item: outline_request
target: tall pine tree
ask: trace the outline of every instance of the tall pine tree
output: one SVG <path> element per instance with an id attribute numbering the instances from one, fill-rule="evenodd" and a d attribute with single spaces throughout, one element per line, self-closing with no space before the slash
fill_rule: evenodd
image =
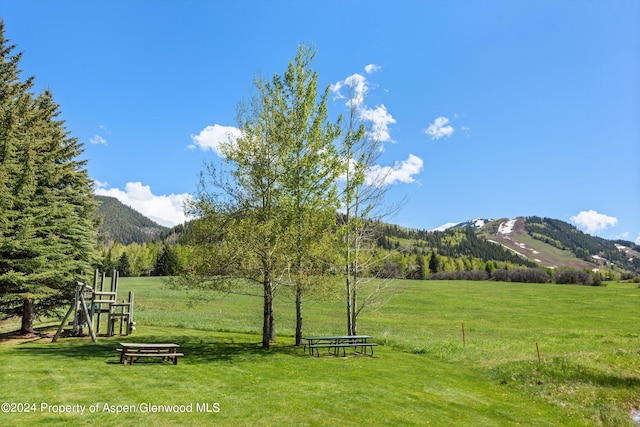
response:
<path id="1" fill-rule="evenodd" d="M 57 119 L 59 108 L 48 90 L 35 97 L 31 92 L 33 77 L 21 82 L 18 64 L 22 54 L 11 55 L 16 46 L 10 45 L 4 37 L 4 23 L 0 22 L 0 274 L 0 312 L 7 317 L 22 316 L 21 333 L 32 333 L 34 316 L 52 315 L 56 308 L 69 303 L 77 280 L 85 280 L 96 261 L 97 228 L 96 203 L 93 198 L 92 183 L 85 168 L 85 162 L 77 159 L 82 152 L 82 145 L 66 131 L 63 121 Z"/>

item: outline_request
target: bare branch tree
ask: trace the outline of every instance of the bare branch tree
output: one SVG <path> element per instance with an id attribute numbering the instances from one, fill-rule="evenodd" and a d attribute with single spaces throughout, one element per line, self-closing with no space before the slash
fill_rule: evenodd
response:
<path id="1" fill-rule="evenodd" d="M 384 202 L 390 169 L 378 167 L 378 162 L 382 149 L 380 135 L 375 131 L 368 130 L 363 121 L 360 108 L 364 100 L 361 93 L 355 90 L 352 85 L 347 84 L 348 96 L 347 106 L 349 108 L 339 152 L 343 165 L 342 186 L 340 195 L 342 212 L 338 215 L 340 227 L 340 244 L 344 267 L 347 320 L 347 334 L 356 335 L 359 315 L 365 307 L 371 307 L 378 303 L 383 290 L 390 285 L 390 281 L 382 280 L 361 299 L 360 293 L 361 285 L 370 281 L 373 266 L 379 264 L 382 260 L 376 257 L 375 242 L 378 236 L 378 224 L 398 210 L 402 205 L 388 206 Z"/>

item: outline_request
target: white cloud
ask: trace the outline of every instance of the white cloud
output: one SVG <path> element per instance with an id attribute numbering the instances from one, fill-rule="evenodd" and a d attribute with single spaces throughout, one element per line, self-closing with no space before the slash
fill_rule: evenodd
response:
<path id="1" fill-rule="evenodd" d="M 345 97 L 346 96 L 342 95 L 341 90 L 344 85 L 344 81 L 339 81 L 333 84 L 330 84 L 330 90 L 334 95 L 334 99 L 344 99 Z"/>
<path id="2" fill-rule="evenodd" d="M 611 226 L 615 226 L 619 219 L 603 214 L 601 214 L 593 210 L 589 210 L 587 211 L 582 211 L 577 215 L 570 217 L 570 220 L 590 234 L 594 234 Z"/>
<path id="3" fill-rule="evenodd" d="M 446 117 L 437 117 L 433 123 L 429 125 L 427 129 L 425 129 L 425 133 L 430 136 L 432 140 L 436 140 L 445 137 L 449 137 L 454 133 L 454 128 L 447 124 L 451 121 Z"/>
<path id="4" fill-rule="evenodd" d="M 635 241 L 634 243 L 638 245 L 640 245 L 640 234 L 638 234 L 638 236 Z"/>
<path id="5" fill-rule="evenodd" d="M 89 142 L 94 145 L 107 145 L 107 141 L 102 137 L 99 135 L 95 135 L 89 139 Z"/>
<path id="6" fill-rule="evenodd" d="M 395 143 L 390 134 L 389 126 L 397 122 L 388 111 L 385 105 L 381 104 L 371 109 L 364 104 L 365 97 L 369 90 L 369 85 L 365 76 L 356 73 L 343 80 L 331 85 L 330 88 L 336 99 L 347 99 L 346 104 L 347 108 L 354 108 L 363 122 L 371 123 L 368 136 L 378 141 Z M 375 165 L 366 172 L 365 180 L 368 185 L 384 186 L 399 183 L 415 183 L 414 175 L 421 173 L 423 166 L 423 160 L 411 153 L 408 158 L 401 162 L 395 162 L 393 166 L 387 166 Z M 382 68 L 375 64 L 370 64 L 364 67 L 367 75 L 378 71 Z M 346 97 L 343 93 L 345 89 L 348 93 Z"/>
<path id="7" fill-rule="evenodd" d="M 110 185 L 106 182 L 103 182 L 95 180 L 93 180 L 95 189 L 96 188 L 105 188 L 109 186 Z"/>
<path id="8" fill-rule="evenodd" d="M 380 70 L 381 70 L 381 66 L 374 64 L 368 64 L 364 69 L 367 74 L 371 74 Z"/>
<path id="9" fill-rule="evenodd" d="M 124 191 L 117 188 L 108 188 L 108 184 L 95 181 L 95 194 L 113 197 L 161 225 L 171 227 L 183 223 L 189 219 L 184 212 L 184 205 L 192 196 L 188 193 L 164 195 L 156 195 L 152 193 L 150 186 L 144 185 L 140 182 L 130 182 L 126 184 Z"/>
<path id="10" fill-rule="evenodd" d="M 343 80 L 331 85 L 331 90 L 334 94 L 336 99 L 347 99 L 346 103 L 347 107 L 357 109 L 360 119 L 371 123 L 371 129 L 369 132 L 369 136 L 382 142 L 396 142 L 391 139 L 389 129 L 389 125 L 397 122 L 382 103 L 374 108 L 369 108 L 364 105 L 364 101 L 369 89 L 369 85 L 366 78 L 363 75 L 356 73 Z M 381 67 L 374 64 L 370 64 L 365 67 L 365 71 L 369 74 L 379 70 Z M 342 92 L 343 88 L 347 88 L 348 94 L 345 96 Z"/>
<path id="11" fill-rule="evenodd" d="M 364 103 L 365 96 L 369 89 L 366 78 L 360 74 L 356 73 L 337 83 L 330 85 L 330 89 L 334 94 L 336 99 L 341 99 L 348 98 L 346 106 L 358 108 Z M 344 87 L 348 87 L 349 96 L 344 96 L 341 92 Z"/>
<path id="12" fill-rule="evenodd" d="M 385 106 L 382 104 L 373 109 L 369 109 L 363 108 L 360 113 L 361 118 L 366 121 L 370 121 L 372 124 L 372 128 L 369 133 L 372 138 L 382 142 L 396 142 L 391 139 L 388 126 L 397 122 L 388 112 Z"/>
<path id="13" fill-rule="evenodd" d="M 423 168 L 423 160 L 413 154 L 409 154 L 409 157 L 405 160 L 401 162 L 397 162 L 392 166 L 385 166 L 375 165 L 366 173 L 366 183 L 370 185 L 383 186 L 394 184 L 399 182 L 404 183 L 411 183 L 415 182 L 414 176 L 420 173 Z"/>
<path id="14" fill-rule="evenodd" d="M 212 126 L 207 126 L 197 135 L 190 135 L 194 143 L 188 147 L 193 148 L 198 147 L 204 151 L 211 150 L 215 152 L 220 156 L 222 155 L 220 148 L 221 143 L 233 142 L 234 141 L 241 136 L 241 130 L 232 126 L 224 126 L 216 124 Z"/>

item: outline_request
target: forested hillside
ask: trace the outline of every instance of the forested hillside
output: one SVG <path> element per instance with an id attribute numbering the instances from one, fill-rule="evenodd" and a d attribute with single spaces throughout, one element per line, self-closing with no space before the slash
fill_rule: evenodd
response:
<path id="1" fill-rule="evenodd" d="M 631 242 L 622 240 L 612 241 L 586 234 L 566 222 L 554 219 L 533 216 L 526 218 L 525 226 L 528 233 L 533 237 L 559 249 L 571 251 L 578 258 L 590 262 L 599 261 L 616 265 L 619 268 L 637 272 L 640 272 L 640 247 Z"/>
<path id="2" fill-rule="evenodd" d="M 389 224 L 380 224 L 380 236 L 378 240 L 378 246 L 383 249 L 388 250 L 396 249 L 406 253 L 424 256 L 434 252 L 443 257 L 456 258 L 476 258 L 484 262 L 491 261 L 505 262 L 526 267 L 538 267 L 536 263 L 519 256 L 512 251 L 478 236 L 475 230 L 471 227 L 455 228 L 443 231 L 412 230 Z"/>
<path id="3" fill-rule="evenodd" d="M 533 216 L 525 218 L 495 220 L 469 221 L 443 231 L 434 231 L 410 229 L 393 224 L 379 223 L 375 256 L 380 261 L 368 274 L 398 278 L 425 278 L 430 274 L 457 271 L 491 271 L 495 269 L 533 268 L 552 269 L 570 268 L 580 270 L 602 269 L 623 277 L 640 275 L 640 247 L 629 241 L 612 241 L 585 234 L 570 224 L 559 220 Z M 113 198 L 96 196 L 101 203 L 99 211 L 103 218 L 102 231 L 110 260 L 109 265 L 116 265 L 122 253 L 127 253 L 127 245 L 131 245 L 130 262 L 137 265 L 134 269 L 147 272 L 154 269 L 155 259 L 159 252 L 158 245 L 174 248 L 176 254 L 184 253 L 181 247 L 181 236 L 190 229 L 189 223 L 169 229 L 159 225 Z M 143 263 L 137 262 L 141 248 L 148 248 L 151 256 L 141 257 L 148 260 Z M 112 247 L 114 241 L 124 246 L 117 250 Z M 512 223 L 512 228 L 505 228 L 506 223 Z M 155 242 L 151 251 L 149 242 Z"/>
<path id="4" fill-rule="evenodd" d="M 141 243 L 150 242 L 159 238 L 162 234 L 167 232 L 169 228 L 159 225 L 133 209 L 123 204 L 115 198 L 104 196 L 95 196 L 95 198 L 100 204 L 98 209 L 98 213 L 102 218 L 102 225 L 100 229 L 101 235 L 105 243 L 110 242 L 118 242 L 124 245 L 132 243 Z"/>
<path id="5" fill-rule="evenodd" d="M 412 230 L 389 224 L 380 224 L 380 232 L 377 243 L 379 248 L 386 251 L 397 250 L 409 257 L 415 255 L 416 263 L 420 265 L 420 257 L 436 255 L 437 261 L 430 262 L 429 271 L 490 270 L 494 268 L 509 268 L 518 267 L 556 269 L 598 270 L 626 277 L 640 274 L 640 247 L 632 242 L 619 240 L 613 241 L 589 235 L 564 221 L 535 217 L 495 220 L 469 221 L 442 231 Z"/>

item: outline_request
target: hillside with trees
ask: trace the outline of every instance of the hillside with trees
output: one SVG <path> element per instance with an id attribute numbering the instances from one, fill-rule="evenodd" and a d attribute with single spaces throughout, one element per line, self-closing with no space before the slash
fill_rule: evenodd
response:
<path id="1" fill-rule="evenodd" d="M 128 245 L 132 243 L 147 243 L 161 238 L 170 229 L 156 223 L 133 209 L 125 205 L 115 198 L 104 196 L 95 196 L 95 200 L 99 202 L 98 210 L 98 214 L 102 220 L 102 225 L 100 229 L 101 236 L 105 242 L 118 242 L 124 245 Z"/>
<path id="2" fill-rule="evenodd" d="M 533 217 L 526 218 L 526 230 L 533 237 L 559 249 L 571 251 L 577 258 L 597 265 L 604 264 L 614 265 L 618 268 L 635 272 L 640 272 L 640 247 L 629 241 L 619 240 L 613 241 L 586 234 L 570 224 L 559 220 L 548 218 Z"/>
<path id="3" fill-rule="evenodd" d="M 613 241 L 585 234 L 570 224 L 559 220 L 535 217 L 518 218 L 518 227 L 510 237 L 506 238 L 498 233 L 499 226 L 507 220 L 487 221 L 485 225 L 477 228 L 467 225 L 440 231 L 418 230 L 382 222 L 374 222 L 367 227 L 374 231 L 371 264 L 376 267 L 364 272 L 369 276 L 397 278 L 424 279 L 437 272 L 441 278 L 450 272 L 509 270 L 526 268 L 541 269 L 567 269 L 586 270 L 599 269 L 613 273 L 614 277 L 629 278 L 640 274 L 640 247 L 632 242 L 619 240 Z M 160 274 L 154 270 L 156 258 L 160 253 L 160 247 L 172 248 L 171 267 L 162 271 L 178 272 L 187 265 L 187 261 L 180 258 L 180 254 L 187 258 L 184 242 L 185 235 L 193 228 L 193 222 L 162 231 L 153 241 L 144 240 L 149 236 L 137 232 L 128 245 L 111 243 L 110 250 L 105 251 L 105 256 L 110 259 L 109 268 L 115 268 L 122 253 L 130 253 L 130 259 L 139 260 L 145 249 L 152 252 L 144 263 L 136 260 L 130 274 Z M 104 210 L 103 232 L 115 235 L 116 231 L 111 231 L 108 224 L 118 224 L 122 229 L 138 229 L 132 224 L 127 224 L 128 218 L 135 218 L 139 215 L 123 216 L 117 221 L 111 221 L 109 215 L 117 214 L 118 210 Z M 337 223 L 343 222 L 342 214 L 338 214 Z M 145 224 L 154 222 L 145 218 Z M 122 205 L 125 210 L 131 209 Z"/>

